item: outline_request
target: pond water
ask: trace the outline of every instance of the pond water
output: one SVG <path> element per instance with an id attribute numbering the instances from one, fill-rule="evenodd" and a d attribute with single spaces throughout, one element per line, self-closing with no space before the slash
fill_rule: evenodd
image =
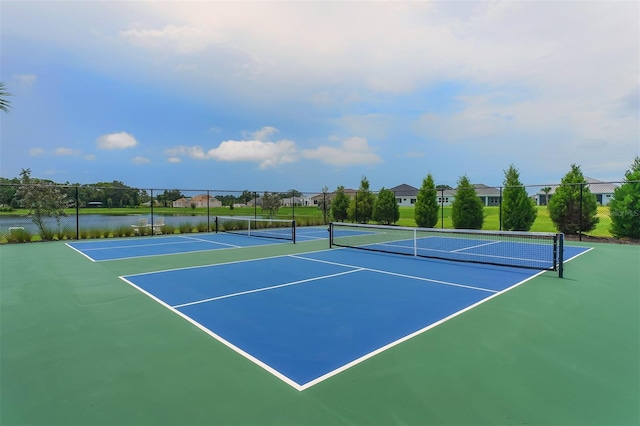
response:
<path id="1" fill-rule="evenodd" d="M 80 230 L 96 228 L 105 229 L 116 229 L 122 226 L 136 225 L 139 219 L 146 218 L 151 224 L 151 215 L 110 215 L 90 214 L 90 215 L 78 215 L 78 223 Z M 33 222 L 31 217 L 23 216 L 0 216 L 0 234 L 9 234 L 12 227 L 21 227 L 32 233 L 38 233 L 37 227 Z M 197 215 L 154 215 L 154 222 L 160 217 L 165 218 L 165 224 L 171 225 L 175 227 L 188 223 L 194 226 L 201 223 L 207 223 L 207 216 Z M 55 230 L 67 228 L 76 229 L 76 215 L 71 215 L 66 217 L 61 217 L 59 226 L 54 218 L 45 218 L 45 227 Z M 215 216 L 209 218 L 211 228 L 214 228 Z"/>

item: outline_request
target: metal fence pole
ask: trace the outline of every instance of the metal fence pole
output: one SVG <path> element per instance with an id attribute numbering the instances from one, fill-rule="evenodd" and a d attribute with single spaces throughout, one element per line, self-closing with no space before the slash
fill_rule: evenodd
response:
<path id="1" fill-rule="evenodd" d="M 207 232 L 210 232 L 211 229 L 210 224 L 210 191 L 208 190 L 206 191 L 207 197 Z"/>
<path id="2" fill-rule="evenodd" d="M 503 188 L 501 187 L 499 187 L 499 229 L 501 232 L 502 228 L 502 192 Z"/>
<path id="3" fill-rule="evenodd" d="M 584 184 L 580 182 L 580 207 L 579 228 L 578 232 L 579 236 L 579 241 L 582 241 L 582 237 L 583 219 L 583 188 Z"/>
<path id="4" fill-rule="evenodd" d="M 444 228 L 444 188 L 441 188 L 441 198 L 440 202 L 441 206 L 441 228 Z"/>
<path id="5" fill-rule="evenodd" d="M 154 234 L 153 229 L 154 231 L 154 200 L 153 189 L 150 189 L 150 197 L 151 195 L 150 204 L 151 224 L 151 236 L 155 235 Z"/>
<path id="6" fill-rule="evenodd" d="M 77 185 L 75 188 L 75 197 L 76 217 L 76 240 L 80 240 L 79 231 L 79 188 Z"/>

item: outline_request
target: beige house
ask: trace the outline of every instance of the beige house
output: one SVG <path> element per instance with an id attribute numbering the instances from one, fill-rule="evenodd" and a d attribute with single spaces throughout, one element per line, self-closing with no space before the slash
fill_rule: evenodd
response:
<path id="1" fill-rule="evenodd" d="M 205 207 L 206 209 L 208 203 L 208 207 L 221 207 L 223 202 L 213 197 L 209 197 L 205 194 L 197 195 L 193 197 L 184 197 L 172 202 L 173 207 L 184 208 L 189 208 L 193 205 L 199 208 Z"/>

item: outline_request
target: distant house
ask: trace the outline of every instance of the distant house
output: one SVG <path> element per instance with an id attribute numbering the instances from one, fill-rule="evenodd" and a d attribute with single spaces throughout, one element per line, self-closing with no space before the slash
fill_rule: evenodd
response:
<path id="1" fill-rule="evenodd" d="M 501 194 L 499 189 L 482 184 L 475 184 L 471 185 L 475 188 L 477 195 L 485 206 L 500 206 L 500 198 Z M 437 191 L 438 204 L 446 206 L 452 205 L 457 191 L 456 189 L 446 189 L 443 191 Z"/>
<path id="2" fill-rule="evenodd" d="M 336 195 L 336 191 L 329 193 L 321 193 L 310 197 L 310 205 L 317 206 L 321 206 L 324 199 L 329 203 Z M 345 188 L 344 191 L 345 195 L 350 198 L 354 198 L 357 194 L 357 190 Z"/>
<path id="3" fill-rule="evenodd" d="M 388 189 L 393 192 L 395 196 L 397 204 L 400 206 L 414 206 L 417 200 L 418 189 L 414 187 L 407 184 L 402 184 L 395 187 Z"/>
<path id="4" fill-rule="evenodd" d="M 618 187 L 615 184 L 601 181 L 591 178 L 585 176 L 585 180 L 590 191 L 590 192 L 596 196 L 596 201 L 601 205 L 608 205 L 613 198 L 614 191 Z M 550 185 L 551 190 L 548 192 L 548 198 L 545 192 L 541 190 L 534 196 L 536 203 L 536 205 L 541 206 L 547 205 L 548 200 L 550 200 L 557 189 L 560 185 Z"/>
<path id="5" fill-rule="evenodd" d="M 303 196 L 301 197 L 285 197 L 281 199 L 281 205 L 285 207 L 292 207 L 295 202 L 295 206 L 307 206 L 311 205 L 311 199 L 312 198 Z"/>
<path id="6" fill-rule="evenodd" d="M 87 205 L 88 208 L 99 208 L 103 206 L 103 203 L 101 202 L 96 201 L 92 202 L 88 202 Z"/>
<path id="7" fill-rule="evenodd" d="M 173 201 L 172 206 L 179 208 L 189 208 L 193 206 L 200 208 L 209 206 L 210 207 L 221 207 L 223 202 L 213 197 L 203 194 L 201 195 L 197 195 L 193 197 L 184 197 L 177 200 Z"/>

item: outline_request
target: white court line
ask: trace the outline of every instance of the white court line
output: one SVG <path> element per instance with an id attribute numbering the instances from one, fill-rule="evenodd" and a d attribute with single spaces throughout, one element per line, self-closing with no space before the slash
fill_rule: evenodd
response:
<path id="1" fill-rule="evenodd" d="M 345 264 L 335 262 L 309 258 L 297 255 L 289 255 L 289 257 L 310 261 L 352 268 L 361 268 L 359 269 L 383 274 L 423 281 L 439 284 L 476 290 L 492 293 L 497 293 L 497 291 L 480 287 L 471 286 L 467 285 L 444 281 L 420 277 L 380 270 Z"/>
<path id="2" fill-rule="evenodd" d="M 299 391 L 303 390 L 300 385 L 267 364 L 241 349 L 190 317 L 175 309 L 160 299 L 133 283 L 123 276 L 118 277 L 139 291 L 157 302 L 163 306 L 184 319 L 232 350 L 275 376 L 295 389 Z"/>
<path id="3" fill-rule="evenodd" d="M 423 328 L 375 350 L 319 377 L 304 384 L 299 384 L 262 361 L 241 349 L 223 338 L 185 314 L 181 312 L 134 284 L 122 275 L 119 278 L 181 317 L 234 351 L 270 373 L 298 391 L 303 391 L 352 367 L 393 347 L 425 332 L 494 298 L 521 285 L 530 280 L 543 274 L 548 271 L 541 271 L 507 288 L 493 294 L 475 303 Z M 320 260 L 294 255 L 279 255 L 263 258 L 228 262 L 224 263 L 192 267 L 176 268 L 158 272 L 214 266 L 285 257 L 296 257 L 306 260 L 324 262 Z M 331 250 L 315 250 L 304 254 L 309 254 L 327 251 Z M 593 249 L 589 249 L 570 259 L 571 260 Z M 155 272 L 127 275 L 130 276 L 151 274 Z M 363 268 L 347 265 L 341 265 L 362 270 Z M 348 272 L 358 272 L 354 270 Z"/>
<path id="4" fill-rule="evenodd" d="M 348 369 L 391 348 L 404 342 L 427 331 L 484 303 L 504 293 L 513 289 L 538 276 L 547 271 L 541 271 L 536 274 L 521 281 L 499 292 L 497 292 L 475 303 L 425 327 L 388 344 L 377 349 L 338 368 L 302 385 L 299 385 L 299 390 L 302 391 L 311 387 Z"/>
<path id="5" fill-rule="evenodd" d="M 77 249 L 69 244 L 70 243 L 65 243 L 66 247 L 67 246 L 78 253 L 84 256 L 92 262 L 96 262 L 96 260 L 89 256 L 81 250 Z"/>
<path id="6" fill-rule="evenodd" d="M 500 241 L 494 241 L 490 242 L 473 246 L 453 250 L 450 252 L 460 252 L 460 251 L 472 249 L 485 246 L 496 244 L 500 243 Z"/>
<path id="7" fill-rule="evenodd" d="M 248 294 L 296 285 L 309 282 L 321 280 L 343 275 L 361 271 L 366 268 L 361 268 L 348 271 L 301 280 L 272 286 L 239 292 L 191 302 L 173 306 L 173 308 L 179 308 L 228 298 Z"/>

